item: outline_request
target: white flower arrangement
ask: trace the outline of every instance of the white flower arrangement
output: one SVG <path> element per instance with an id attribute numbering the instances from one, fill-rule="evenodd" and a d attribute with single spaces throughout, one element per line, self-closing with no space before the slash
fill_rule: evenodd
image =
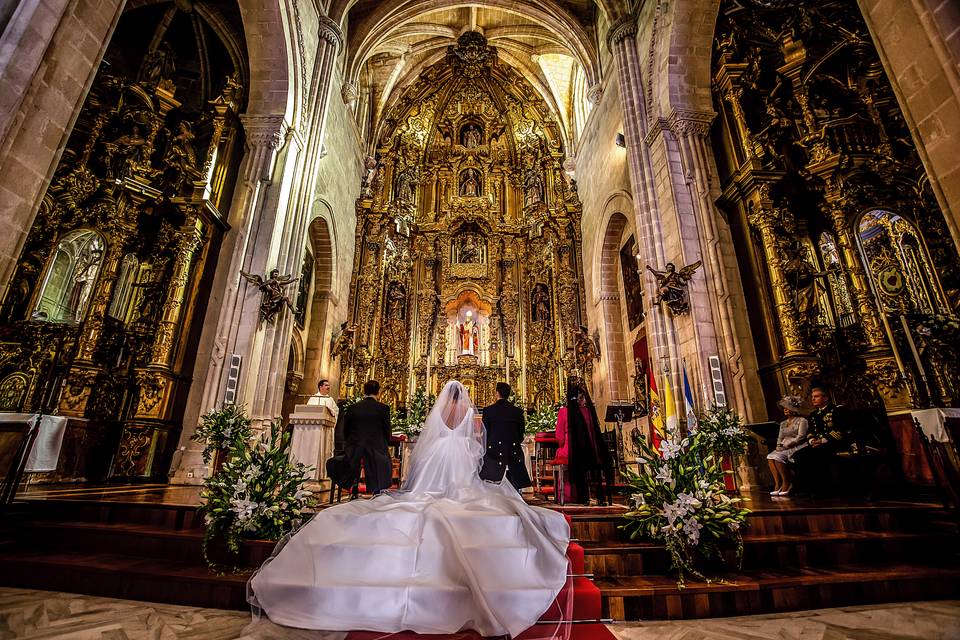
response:
<path id="1" fill-rule="evenodd" d="M 632 539 L 641 537 L 664 542 L 678 577 L 678 586 L 683 588 L 685 576 L 691 576 L 710 582 L 702 567 L 706 560 L 724 561 L 723 549 L 733 549 L 738 567 L 742 558 L 743 546 L 741 530 L 749 511 L 741 506 L 743 500 L 726 495 L 723 483 L 723 472 L 711 447 L 713 441 L 698 432 L 679 441 L 664 440 L 659 454 L 645 441 L 641 441 L 641 461 L 647 465 L 648 474 L 640 475 L 625 470 L 634 491 L 631 496 L 631 511 L 624 515 L 627 521 L 621 528 L 627 531 Z"/>
<path id="2" fill-rule="evenodd" d="M 261 539 L 276 540 L 300 525 L 305 511 L 310 505 L 312 493 L 304 487 L 309 469 L 301 463 L 291 463 L 288 458 L 291 435 L 276 422 L 249 447 L 245 442 L 231 450 L 230 460 L 216 473 L 207 480 L 201 493 L 201 511 L 207 526 L 204 539 L 204 554 L 210 567 L 218 568 L 208 555 L 208 545 L 213 539 L 222 538 L 231 553 L 237 553 L 242 539 Z"/>

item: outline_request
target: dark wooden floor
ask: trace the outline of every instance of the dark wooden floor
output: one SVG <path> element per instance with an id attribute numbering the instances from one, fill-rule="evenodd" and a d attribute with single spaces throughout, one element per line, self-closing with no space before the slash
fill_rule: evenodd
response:
<path id="1" fill-rule="evenodd" d="M 666 550 L 656 542 L 628 540 L 619 528 L 627 507 L 559 507 L 571 518 L 573 535 L 584 546 L 586 572 L 593 574 L 602 594 L 603 616 L 619 620 L 696 618 L 762 613 L 855 604 L 950 597 L 960 597 L 960 565 L 956 514 L 928 501 L 886 501 L 783 499 L 755 492 L 744 495 L 753 513 L 749 516 L 742 570 L 709 584 L 688 581 L 685 589 L 677 589 Z M 203 521 L 195 512 L 199 501 L 199 487 L 157 485 L 33 487 L 20 496 L 0 527 L 0 585 L 65 591 L 207 607 L 244 608 L 246 572 L 219 576 L 206 570 L 202 560 Z M 248 541 L 236 560 L 245 567 L 256 567 L 274 550 L 271 541 Z"/>

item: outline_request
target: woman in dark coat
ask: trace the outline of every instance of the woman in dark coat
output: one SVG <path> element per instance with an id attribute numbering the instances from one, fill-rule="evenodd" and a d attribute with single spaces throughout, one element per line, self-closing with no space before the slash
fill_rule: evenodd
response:
<path id="1" fill-rule="evenodd" d="M 595 408 L 585 387 L 576 381 L 568 381 L 567 404 L 559 410 L 557 421 L 557 435 L 561 449 L 568 452 L 568 472 L 572 493 L 570 497 L 572 502 L 589 504 L 589 483 L 596 482 L 596 497 L 598 505 L 609 505 L 612 501 L 612 488 L 613 465 L 610 453 L 601 431 Z"/>

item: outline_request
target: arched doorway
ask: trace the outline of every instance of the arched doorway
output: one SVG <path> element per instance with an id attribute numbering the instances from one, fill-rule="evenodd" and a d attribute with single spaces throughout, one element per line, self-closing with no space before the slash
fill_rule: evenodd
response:
<path id="1" fill-rule="evenodd" d="M 314 259 L 312 288 L 305 326 L 303 377 L 299 385 L 299 402 L 305 402 L 307 397 L 316 393 L 318 381 L 322 378 L 334 380 L 333 388 L 337 388 L 335 377 L 339 373 L 332 370 L 336 365 L 331 361 L 330 352 L 337 328 L 329 325 L 335 324 L 331 318 L 331 291 L 335 261 L 335 251 L 330 223 L 326 217 L 317 217 L 311 222 L 308 233 Z"/>

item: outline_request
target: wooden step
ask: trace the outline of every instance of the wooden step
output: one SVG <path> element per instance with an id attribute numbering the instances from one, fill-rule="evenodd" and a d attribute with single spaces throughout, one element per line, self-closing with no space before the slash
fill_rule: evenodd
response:
<path id="1" fill-rule="evenodd" d="M 724 581 L 709 584 L 688 580 L 681 590 L 672 576 L 629 576 L 597 578 L 596 583 L 603 597 L 603 615 L 615 620 L 680 619 L 746 615 L 871 603 L 892 602 L 960 597 L 960 566 L 939 567 L 908 563 L 865 567 L 859 566 L 812 569 L 745 571 Z"/>
<path id="2" fill-rule="evenodd" d="M 953 534 L 936 532 L 928 533 L 863 531 L 823 533 L 817 536 L 778 534 L 763 535 L 749 534 L 744 537 L 744 549 L 742 568 L 746 570 L 767 568 L 810 567 L 861 564 L 887 564 L 900 561 L 919 562 L 933 560 L 957 542 Z M 670 556 L 663 544 L 639 540 L 628 542 L 583 542 L 586 571 L 597 576 L 644 575 L 670 574 Z M 734 566 L 735 555 L 732 549 L 725 554 L 729 566 Z"/>

